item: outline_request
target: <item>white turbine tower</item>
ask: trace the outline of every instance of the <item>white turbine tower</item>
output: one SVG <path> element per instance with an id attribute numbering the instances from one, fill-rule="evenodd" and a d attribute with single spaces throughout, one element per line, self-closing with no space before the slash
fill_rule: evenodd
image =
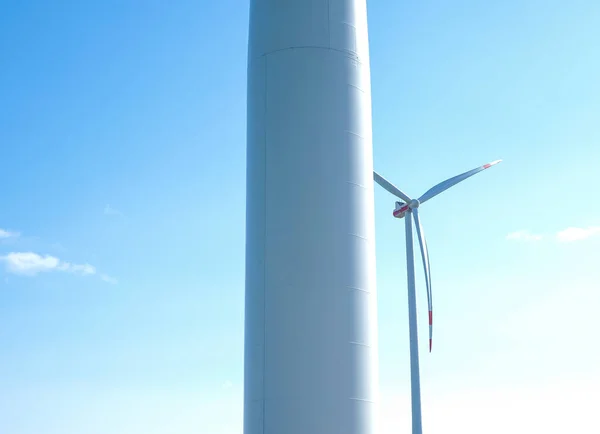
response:
<path id="1" fill-rule="evenodd" d="M 416 299 L 415 286 L 413 243 L 411 213 L 414 219 L 424 268 L 427 293 L 429 320 L 429 349 L 431 353 L 432 343 L 432 301 L 430 267 L 427 247 L 423 229 L 419 217 L 418 208 L 423 203 L 462 181 L 502 161 L 497 160 L 446 180 L 432 187 L 417 199 L 412 199 L 376 172 L 373 172 L 374 179 L 380 186 L 405 202 L 397 202 L 393 214 L 395 218 L 403 218 L 408 212 L 409 216 L 405 220 L 407 270 L 410 348 L 411 370 L 412 434 L 422 434 L 422 429 L 418 344 Z"/>
<path id="2" fill-rule="evenodd" d="M 372 133 L 370 64 L 366 0 L 249 0 L 248 83 L 247 88 L 247 149 L 246 258 L 244 366 L 244 434 L 378 434 L 378 352 Z"/>

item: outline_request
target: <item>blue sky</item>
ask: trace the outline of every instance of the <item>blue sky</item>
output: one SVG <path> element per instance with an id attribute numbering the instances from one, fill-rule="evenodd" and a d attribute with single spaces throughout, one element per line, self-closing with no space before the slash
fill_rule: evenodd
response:
<path id="1" fill-rule="evenodd" d="M 215 2 L 81 2 L 77 3 L 7 2 L 0 17 L 0 195 L 0 431 L 13 434 L 164 433 L 239 434 L 242 412 L 247 2 Z M 500 157 L 505 162 L 472 178 L 422 206 L 421 215 L 430 248 L 435 316 L 434 353 L 427 354 L 425 286 L 418 268 L 424 426 L 430 432 L 558 432 L 598 430 L 591 405 L 600 385 L 600 350 L 596 347 L 600 238 L 600 204 L 595 200 L 600 182 L 600 56 L 600 3 L 593 1 L 534 0 L 426 2 L 380 0 L 369 3 L 375 165 L 376 169 L 410 195 L 419 195 L 436 182 Z M 376 193 L 377 269 L 383 434 L 408 429 L 410 417 L 404 238 L 402 222 L 391 218 L 394 198 L 379 188 Z"/>

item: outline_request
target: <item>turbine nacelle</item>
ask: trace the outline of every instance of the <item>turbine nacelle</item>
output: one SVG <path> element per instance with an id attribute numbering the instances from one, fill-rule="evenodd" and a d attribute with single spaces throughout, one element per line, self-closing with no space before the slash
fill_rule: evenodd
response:
<path id="1" fill-rule="evenodd" d="M 405 216 L 406 212 L 409 208 L 409 207 L 406 203 L 397 201 L 395 203 L 395 208 L 393 212 L 393 216 L 396 218 L 402 218 Z"/>
<path id="2" fill-rule="evenodd" d="M 403 218 L 408 210 L 418 208 L 420 204 L 419 200 L 415 199 L 412 199 L 408 204 L 403 202 L 396 201 L 395 204 L 395 208 L 393 212 L 393 216 L 396 218 Z"/>

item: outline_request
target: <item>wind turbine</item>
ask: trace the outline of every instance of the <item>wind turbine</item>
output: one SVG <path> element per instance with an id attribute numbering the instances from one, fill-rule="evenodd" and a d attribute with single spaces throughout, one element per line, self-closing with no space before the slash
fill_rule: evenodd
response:
<path id="1" fill-rule="evenodd" d="M 407 271 L 409 318 L 410 352 L 411 364 L 411 391 L 412 413 L 412 434 L 422 434 L 419 364 L 418 351 L 417 315 L 416 304 L 413 245 L 412 223 L 410 215 L 414 218 L 424 269 L 427 293 L 429 320 L 429 349 L 431 353 L 432 343 L 432 300 L 430 266 L 427 247 L 423 229 L 419 217 L 418 208 L 422 204 L 460 182 L 502 161 L 497 160 L 446 180 L 432 187 L 417 199 L 412 199 L 376 172 L 373 172 L 374 179 L 380 186 L 405 202 L 397 202 L 392 215 L 396 218 L 403 218 L 407 213 L 409 214 L 405 220 Z"/>

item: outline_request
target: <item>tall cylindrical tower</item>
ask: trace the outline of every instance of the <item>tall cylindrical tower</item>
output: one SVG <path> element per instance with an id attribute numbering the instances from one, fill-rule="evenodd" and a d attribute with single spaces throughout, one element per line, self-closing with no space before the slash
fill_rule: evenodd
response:
<path id="1" fill-rule="evenodd" d="M 251 0 L 248 64 L 247 153 L 247 193 L 244 434 L 377 434 L 378 371 L 377 318 L 375 275 L 373 175 L 370 76 L 366 0 Z"/>

